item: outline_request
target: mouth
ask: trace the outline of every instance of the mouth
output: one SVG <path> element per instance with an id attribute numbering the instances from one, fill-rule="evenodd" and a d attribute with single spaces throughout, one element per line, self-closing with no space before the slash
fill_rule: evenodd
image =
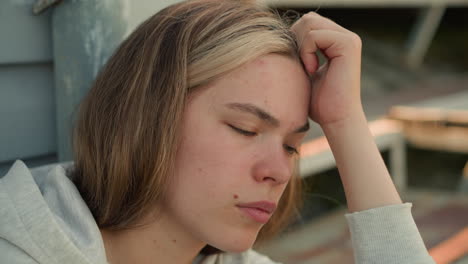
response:
<path id="1" fill-rule="evenodd" d="M 270 218 L 274 212 L 277 206 L 275 203 L 267 201 L 258 201 L 260 202 L 247 203 L 237 204 L 236 206 L 245 214 L 253 220 L 260 223 L 264 224 L 267 223 Z"/>

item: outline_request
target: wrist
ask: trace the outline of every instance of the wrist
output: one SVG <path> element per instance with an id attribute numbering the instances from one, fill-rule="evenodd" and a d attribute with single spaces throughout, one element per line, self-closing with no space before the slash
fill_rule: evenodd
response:
<path id="1" fill-rule="evenodd" d="M 354 128 L 354 129 L 363 126 L 368 126 L 367 121 L 367 119 L 362 109 L 360 110 L 352 111 L 351 113 L 344 118 L 330 122 L 319 124 L 324 132 L 325 134 L 330 133 L 342 132 L 347 131 Z"/>

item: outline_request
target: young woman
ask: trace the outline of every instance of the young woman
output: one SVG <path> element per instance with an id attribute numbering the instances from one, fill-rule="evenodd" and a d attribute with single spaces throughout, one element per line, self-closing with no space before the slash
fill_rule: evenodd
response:
<path id="1" fill-rule="evenodd" d="M 102 70 L 80 108 L 74 136 L 74 164 L 48 166 L 30 170 L 19 160 L 0 181 L 0 257 L 2 263 L 230 263 L 274 263 L 250 249 L 255 242 L 275 233 L 297 211 L 300 183 L 295 171 L 300 143 L 308 128 L 309 117 L 323 128 L 334 154 L 346 192 L 350 214 L 347 214 L 354 245 L 356 263 L 433 263 L 415 226 L 410 210 L 411 205 L 402 203 L 369 132 L 360 99 L 360 76 L 361 42 L 358 36 L 316 13 L 308 13 L 290 27 L 273 14 L 258 7 L 238 1 L 196 0 L 173 5 L 152 16 L 124 41 Z M 329 61 L 319 69 L 316 53 L 320 49 Z"/>

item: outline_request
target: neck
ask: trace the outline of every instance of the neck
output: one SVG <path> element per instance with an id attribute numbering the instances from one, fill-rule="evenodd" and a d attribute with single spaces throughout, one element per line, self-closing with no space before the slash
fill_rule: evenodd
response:
<path id="1" fill-rule="evenodd" d="M 114 264 L 140 263 L 145 264 L 156 263 L 165 263 L 190 264 L 206 244 L 201 241 L 195 239 L 182 230 L 173 222 L 163 216 L 145 226 L 127 230 L 113 231 L 101 229 L 101 233 L 103 238 L 107 258 L 109 263 Z"/>

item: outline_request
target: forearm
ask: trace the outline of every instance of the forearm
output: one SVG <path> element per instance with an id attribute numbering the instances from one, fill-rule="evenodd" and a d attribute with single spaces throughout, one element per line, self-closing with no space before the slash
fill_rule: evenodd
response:
<path id="1" fill-rule="evenodd" d="M 356 111 L 358 112 L 347 119 L 322 126 L 336 161 L 337 167 L 339 171 L 345 191 L 349 211 L 354 212 L 387 205 L 398 204 L 402 202 L 385 165 L 368 127 L 366 118 L 362 111 Z"/>

